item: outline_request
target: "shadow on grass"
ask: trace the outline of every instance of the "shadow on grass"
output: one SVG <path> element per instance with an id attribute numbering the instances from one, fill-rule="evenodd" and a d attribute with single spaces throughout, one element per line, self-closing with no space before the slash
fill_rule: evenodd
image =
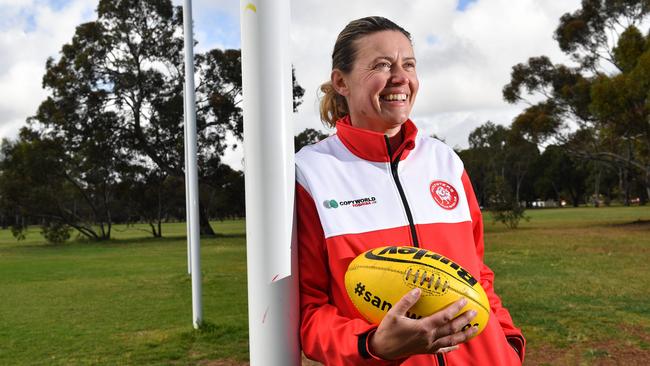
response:
<path id="1" fill-rule="evenodd" d="M 629 227 L 645 229 L 650 229 L 650 220 L 646 220 L 638 219 L 636 220 L 631 222 L 617 223 L 612 224 L 609 226 L 618 227 Z"/>
<path id="2" fill-rule="evenodd" d="M 106 241 L 95 242 L 93 241 L 87 241 L 87 243 L 105 244 L 141 244 L 153 242 L 157 243 L 161 243 L 182 241 L 186 241 L 187 239 L 186 235 L 169 235 L 171 236 L 155 237 L 139 237 L 123 239 L 113 239 Z M 199 238 L 203 241 L 212 239 L 227 238 L 244 238 L 245 240 L 246 234 L 244 233 L 240 233 L 220 234 L 218 233 L 213 236 L 203 235 Z"/>
<path id="3" fill-rule="evenodd" d="M 40 243 L 23 244 L 17 240 L 14 245 L 5 248 L 37 249 L 56 249 L 71 248 L 79 246 L 113 246 L 130 245 L 156 243 L 156 244 L 165 243 L 177 243 L 180 241 L 186 241 L 186 235 L 169 235 L 171 236 L 153 237 L 138 237 L 119 239 L 112 238 L 105 240 L 93 240 L 85 238 L 79 238 L 71 240 L 61 244 L 52 244 L 44 241 Z M 213 239 L 246 239 L 246 233 L 231 233 L 229 234 L 217 234 L 213 236 L 201 236 L 201 240 L 205 241 Z"/>

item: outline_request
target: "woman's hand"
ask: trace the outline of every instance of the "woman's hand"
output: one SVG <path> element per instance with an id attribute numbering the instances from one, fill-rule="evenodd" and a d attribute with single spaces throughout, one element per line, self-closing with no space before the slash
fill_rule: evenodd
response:
<path id="1" fill-rule="evenodd" d="M 458 344 L 465 342 L 477 331 L 477 327 L 470 327 L 463 332 L 462 328 L 476 316 L 475 311 L 468 311 L 453 319 L 466 304 L 467 299 L 463 298 L 443 309 L 425 318 L 415 320 L 407 317 L 406 312 L 416 303 L 420 296 L 420 289 L 416 288 L 405 295 L 389 310 L 375 332 L 370 335 L 369 344 L 370 351 L 375 355 L 383 359 L 392 360 L 403 358 L 416 354 L 446 352 L 456 349 Z"/>

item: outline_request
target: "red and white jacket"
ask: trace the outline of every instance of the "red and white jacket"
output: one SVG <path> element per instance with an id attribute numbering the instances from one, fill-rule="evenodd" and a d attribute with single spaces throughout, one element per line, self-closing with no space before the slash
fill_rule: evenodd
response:
<path id="1" fill-rule="evenodd" d="M 419 134 L 414 124 L 409 120 L 402 125 L 403 143 L 396 151 L 390 151 L 388 140 L 383 134 L 353 127 L 347 117 L 337 121 L 337 133 L 318 143 L 304 148 L 296 156 L 296 165 L 301 324 L 300 331 L 302 348 L 307 357 L 331 365 L 476 365 L 497 366 L 520 365 L 523 360 L 525 341 L 520 330 L 515 327 L 509 313 L 503 306 L 493 287 L 494 274 L 483 262 L 484 247 L 482 217 L 469 179 L 459 158 L 449 147 L 437 140 Z M 489 298 L 491 309 L 490 320 L 482 333 L 452 352 L 433 355 L 416 355 L 400 361 L 382 360 L 370 354 L 367 345 L 367 334 L 377 327 L 363 319 L 349 299 L 344 284 L 344 275 L 350 262 L 359 254 L 371 248 L 389 246 L 411 245 L 435 251 L 453 260 L 479 279 Z"/>

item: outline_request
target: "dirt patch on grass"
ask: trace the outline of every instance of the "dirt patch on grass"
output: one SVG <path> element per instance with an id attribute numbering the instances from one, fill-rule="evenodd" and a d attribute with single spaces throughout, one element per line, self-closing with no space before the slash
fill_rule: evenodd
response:
<path id="1" fill-rule="evenodd" d="M 641 349 L 634 345 L 619 341 L 607 341 L 603 342 L 576 345 L 566 348 L 561 348 L 545 345 L 528 350 L 526 356 L 526 365 L 535 366 L 566 365 L 583 365 L 606 366 L 629 365 L 640 365 L 650 359 L 650 350 Z"/>
<path id="2" fill-rule="evenodd" d="M 641 327 L 635 326 L 628 324 L 624 324 L 619 326 L 619 328 L 625 332 L 625 333 L 637 338 L 638 339 L 642 342 L 646 344 L 650 344 L 650 333 L 646 331 Z"/>

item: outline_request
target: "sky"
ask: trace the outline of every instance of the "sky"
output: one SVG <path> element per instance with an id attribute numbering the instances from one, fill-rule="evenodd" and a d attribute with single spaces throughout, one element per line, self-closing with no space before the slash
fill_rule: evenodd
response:
<path id="1" fill-rule="evenodd" d="M 369 15 L 384 15 L 412 33 L 420 87 L 411 118 L 422 131 L 442 138 L 452 147 L 466 148 L 470 131 L 489 120 L 498 124 L 509 125 L 514 117 L 525 108 L 525 104 L 511 105 L 502 100 L 501 90 L 509 81 L 512 66 L 534 56 L 547 55 L 556 63 L 568 62 L 566 55 L 562 54 L 552 36 L 561 15 L 579 9 L 580 0 L 353 0 L 291 0 L 291 55 L 298 81 L 306 91 L 298 113 L 294 114 L 294 130 L 298 133 L 306 128 L 313 128 L 332 133 L 322 125 L 318 116 L 318 87 L 329 78 L 331 67 L 331 54 L 336 37 L 349 21 Z M 96 19 L 97 0 L 0 0 L 0 138 L 14 138 L 28 116 L 34 115 L 39 104 L 48 95 L 41 85 L 47 57 L 57 58 L 62 45 L 71 41 L 76 25 Z M 193 0 L 194 34 L 198 43 L 195 53 L 215 48 L 240 48 L 239 0 Z M 242 152 L 240 148 L 227 151 L 224 161 L 237 169 L 241 169 Z M 182 0 L 172 0 L 175 5 L 182 5 Z"/>

